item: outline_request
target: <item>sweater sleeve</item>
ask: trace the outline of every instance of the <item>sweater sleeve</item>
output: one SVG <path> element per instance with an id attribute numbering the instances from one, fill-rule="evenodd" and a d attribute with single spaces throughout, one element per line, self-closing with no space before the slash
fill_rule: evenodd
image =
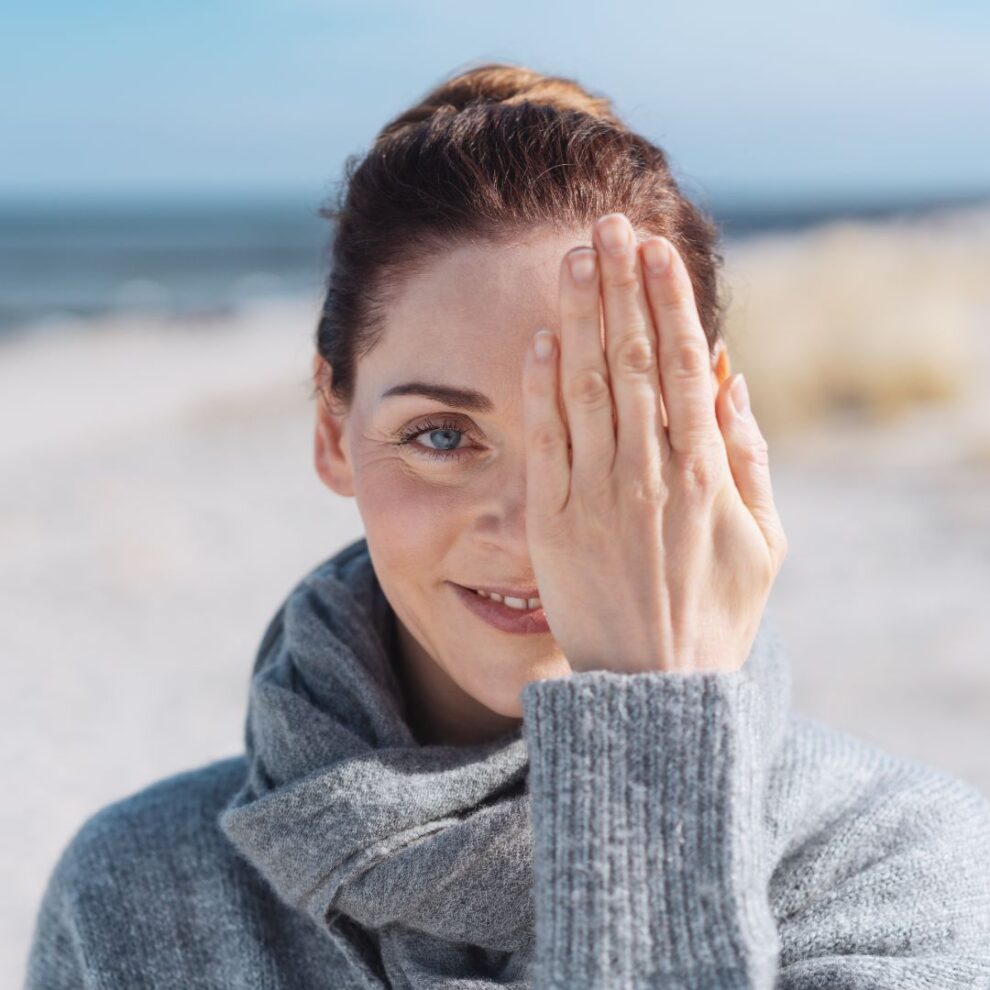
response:
<path id="1" fill-rule="evenodd" d="M 935 814 L 920 785 L 871 791 L 874 821 L 888 822 L 886 830 L 865 827 L 861 807 L 841 827 L 834 818 L 796 839 L 819 870 L 803 870 L 793 847 L 782 864 L 774 851 L 788 847 L 766 805 L 772 753 L 767 747 L 754 686 L 736 672 L 624 674 L 600 670 L 526 684 L 523 694 L 524 727 L 530 759 L 529 785 L 534 841 L 536 933 L 535 990 L 773 990 L 921 990 L 990 987 L 990 817 L 983 797 L 957 780 L 949 791 L 970 797 Z M 790 909 L 771 899 L 771 878 L 778 866 L 791 885 Z"/>
<path id="2" fill-rule="evenodd" d="M 768 872 L 762 810 L 770 755 L 761 746 L 760 710 L 751 683 L 738 672 L 646 672 L 629 674 L 599 670 L 528 683 L 523 692 L 523 717 L 530 762 L 529 785 L 533 828 L 536 925 L 535 988 L 571 990 L 773 988 L 778 969 L 780 940 L 768 900 Z"/>

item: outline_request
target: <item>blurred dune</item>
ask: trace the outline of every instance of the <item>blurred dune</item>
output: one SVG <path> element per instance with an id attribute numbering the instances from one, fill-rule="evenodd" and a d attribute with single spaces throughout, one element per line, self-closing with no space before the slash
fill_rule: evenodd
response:
<path id="1" fill-rule="evenodd" d="M 316 300 L 259 302 L 230 319 L 117 317 L 0 340 L 0 593 L 5 604 L 0 641 L 5 686 L 0 709 L 10 742 L 3 771 L 18 804 L 1 811 L 0 872 L 8 879 L 0 923 L 0 982 L 16 986 L 41 890 L 60 849 L 90 812 L 162 776 L 240 751 L 250 666 L 264 626 L 301 574 L 363 531 L 355 503 L 331 496 L 313 471 L 309 375 Z M 990 413 L 986 383 L 990 360 L 990 207 L 888 222 L 831 224 L 817 229 L 726 244 L 727 337 L 734 370 L 746 371 L 755 411 L 770 443 L 774 490 L 791 547 L 770 599 L 795 675 L 794 708 L 891 750 L 965 777 L 990 794 L 990 611 Z"/>
<path id="2" fill-rule="evenodd" d="M 746 371 L 757 414 L 768 436 L 782 437 L 846 412 L 870 423 L 894 422 L 919 404 L 951 404 L 981 412 L 969 425 L 973 455 L 985 456 L 990 446 L 990 418 L 986 414 L 986 375 L 990 359 L 990 203 L 985 209 L 949 210 L 889 222 L 835 222 L 799 235 L 765 236 L 727 249 L 724 279 L 730 301 L 726 317 L 726 336 L 735 369 Z"/>

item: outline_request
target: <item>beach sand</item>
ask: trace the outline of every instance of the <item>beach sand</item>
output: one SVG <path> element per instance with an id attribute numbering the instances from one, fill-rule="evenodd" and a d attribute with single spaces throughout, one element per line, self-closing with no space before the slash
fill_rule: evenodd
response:
<path id="1" fill-rule="evenodd" d="M 227 321 L 108 318 L 97 325 L 57 328 L 0 343 L 0 593 L 5 604 L 0 636 L 5 690 L 0 698 L 6 739 L 0 872 L 7 880 L 0 910 L 0 981 L 18 986 L 41 891 L 58 854 L 87 815 L 161 777 L 240 752 L 251 664 L 262 632 L 283 597 L 305 571 L 363 532 L 355 502 L 329 493 L 313 471 L 309 372 L 317 302 L 285 300 L 255 307 Z M 990 266 L 990 214 L 972 211 L 913 224 L 853 224 L 737 245 L 727 252 L 726 277 L 734 292 L 727 333 L 735 370 L 746 371 L 757 415 L 769 440 L 776 498 L 791 549 L 772 592 L 771 606 L 794 672 L 793 708 L 897 753 L 965 778 L 990 795 L 990 413 L 985 382 L 990 368 L 990 301 L 984 281 Z"/>

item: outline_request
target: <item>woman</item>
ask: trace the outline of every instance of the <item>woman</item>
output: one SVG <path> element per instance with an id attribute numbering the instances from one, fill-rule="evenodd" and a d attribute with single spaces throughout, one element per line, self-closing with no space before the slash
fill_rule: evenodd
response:
<path id="1" fill-rule="evenodd" d="M 681 195 L 661 150 L 622 125 L 609 104 L 572 81 L 506 65 L 484 65 L 451 78 L 383 129 L 365 160 L 349 163 L 345 196 L 326 215 L 336 221 L 331 269 L 313 364 L 316 470 L 332 492 L 357 499 L 367 534 L 315 567 L 288 595 L 263 635 L 251 680 L 244 754 L 161 781 L 95 814 L 76 834 L 53 871 L 38 917 L 27 987 L 215 987 L 920 988 L 990 987 L 990 803 L 971 785 L 789 712 L 789 669 L 765 607 L 788 545 L 773 499 L 766 446 L 721 338 L 715 227 Z"/>

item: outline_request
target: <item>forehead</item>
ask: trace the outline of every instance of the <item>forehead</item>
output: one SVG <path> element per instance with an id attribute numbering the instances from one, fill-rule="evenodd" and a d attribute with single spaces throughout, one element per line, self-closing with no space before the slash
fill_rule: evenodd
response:
<path id="1" fill-rule="evenodd" d="M 533 333 L 542 326 L 559 328 L 558 301 L 560 265 L 568 249 L 591 240 L 582 234 L 540 230 L 529 232 L 510 242 L 482 242 L 457 246 L 430 261 L 422 271 L 408 277 L 385 310 L 383 335 L 375 349 L 362 359 L 361 377 L 378 392 L 372 399 L 390 386 L 413 376 L 467 387 L 500 379 L 509 382 L 521 376 L 521 359 Z"/>

